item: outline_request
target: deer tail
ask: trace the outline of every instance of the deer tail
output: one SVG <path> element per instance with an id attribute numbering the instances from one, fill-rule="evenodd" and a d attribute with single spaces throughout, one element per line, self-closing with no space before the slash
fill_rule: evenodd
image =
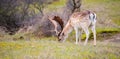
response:
<path id="1" fill-rule="evenodd" d="M 90 13 L 89 17 L 92 22 L 92 23 L 96 23 L 96 14 L 94 13 Z"/>

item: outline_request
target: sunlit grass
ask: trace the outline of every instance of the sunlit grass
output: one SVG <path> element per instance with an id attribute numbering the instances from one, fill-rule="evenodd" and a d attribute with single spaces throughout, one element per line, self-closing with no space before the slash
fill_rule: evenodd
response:
<path id="1" fill-rule="evenodd" d="M 82 2 L 82 8 L 80 9 L 85 9 L 95 11 L 97 14 L 97 19 L 104 22 L 105 23 L 106 23 L 112 20 L 112 22 L 118 25 L 120 25 L 120 15 L 119 17 L 120 13 L 119 10 L 120 10 L 119 6 L 120 7 L 119 3 L 120 5 L 120 1 L 118 0 L 85 0 L 83 1 Z M 104 24 L 103 23 L 103 25 L 104 25 Z M 112 27 L 112 26 L 111 25 L 111 27 Z"/>
<path id="2" fill-rule="evenodd" d="M 118 32 L 116 33 L 120 32 L 120 29 L 118 28 L 97 28 L 96 31 L 97 29 L 97 33 L 115 33 Z"/>
<path id="3" fill-rule="evenodd" d="M 100 28 L 98 29 L 97 27 L 97 45 L 98 46 L 94 47 L 92 42 L 90 40 L 89 43 L 88 42 L 87 46 L 83 46 L 83 42 L 80 46 L 79 44 L 77 45 L 74 44 L 75 41 L 70 41 L 69 38 L 73 40 L 75 40 L 75 32 L 72 32 L 69 36 L 68 40 L 63 43 L 58 42 L 56 37 L 49 37 L 41 38 L 37 38 L 31 35 L 27 34 L 18 34 L 12 36 L 6 35 L 8 36 L 4 36 L 9 39 L 9 38 L 13 39 L 15 38 L 18 40 L 5 40 L 5 37 L 4 40 L 0 41 L 0 59 L 2 58 L 3 59 L 105 59 L 103 58 L 112 59 L 119 59 L 120 57 L 119 55 L 120 49 L 119 43 L 115 43 L 109 42 L 110 43 L 104 42 L 100 42 L 98 41 L 103 38 L 102 37 L 101 35 L 103 35 L 102 33 L 108 34 L 109 33 L 113 35 L 114 33 L 115 31 L 115 33 L 120 31 L 119 29 L 109 28 L 100 29 Z M 18 38 L 21 36 L 23 36 L 24 38 L 24 35 L 26 35 L 25 38 L 21 40 L 21 39 Z M 26 40 L 26 37 L 30 37 L 30 40 Z M 85 40 L 84 34 L 83 37 Z M 107 37 L 106 35 L 105 37 Z"/>
<path id="4" fill-rule="evenodd" d="M 88 43 L 88 45 L 86 46 L 80 45 L 76 45 L 73 43 L 67 41 L 63 43 L 60 43 L 56 41 L 52 40 L 50 41 L 42 39 L 43 40 L 39 40 L 25 41 L 12 41 L 0 42 L 0 58 L 5 59 L 22 59 L 20 58 L 25 59 L 25 58 L 27 59 L 31 58 L 32 59 L 36 58 L 37 59 L 74 59 L 72 58 L 77 59 L 103 59 L 105 58 L 110 59 L 110 58 L 114 59 L 118 59 L 120 58 L 119 53 L 120 55 L 119 51 L 120 53 L 120 48 L 119 44 L 112 43 L 98 42 L 97 41 L 97 46 L 93 46 L 93 44 L 92 43 Z"/>
<path id="5" fill-rule="evenodd" d="M 35 37 L 34 35 L 30 34 L 24 34 L 8 35 L 2 35 L 2 37 L 0 37 L 0 59 L 120 59 L 120 43 L 106 42 L 105 42 L 101 39 L 104 39 L 108 37 L 112 36 L 117 33 L 120 33 L 120 29 L 116 28 L 108 27 L 107 28 L 103 26 L 103 28 L 97 28 L 97 46 L 93 46 L 93 43 L 89 41 L 90 42 L 86 45 L 88 46 L 83 46 L 83 42 L 82 45 L 75 45 L 74 42 L 76 41 L 70 41 L 70 39 L 73 40 L 75 40 L 75 32 L 73 31 L 69 36 L 68 40 L 63 43 L 58 42 L 56 37 L 47 37 L 43 38 Z M 96 11 L 99 20 L 106 20 L 106 18 L 110 19 L 116 24 L 120 25 L 120 14 L 119 10 L 120 10 L 119 6 L 120 2 L 119 0 L 83 0 L 83 6 L 85 6 L 85 9 L 92 10 Z M 65 5 L 65 1 L 67 0 L 61 0 L 59 1 L 51 3 L 53 4 L 48 5 L 48 10 L 53 10 L 60 7 Z M 82 39 L 85 39 L 85 34 L 83 34 L 82 37 Z M 93 37 L 91 33 L 91 38 L 89 39 L 93 39 Z M 106 14 L 107 14 L 107 17 L 103 16 Z M 99 40 L 101 40 L 104 42 L 99 42 Z M 98 8 L 99 9 L 94 9 L 94 8 Z M 37 10 L 34 12 L 37 13 Z M 96 7 L 97 6 L 99 7 Z M 100 7 L 102 8 L 99 8 Z M 100 9 L 102 10 L 99 10 Z"/>
<path id="6" fill-rule="evenodd" d="M 47 5 L 47 7 L 43 10 L 48 11 L 52 11 L 60 8 L 64 6 L 65 6 L 66 0 L 61 0 L 54 2 L 51 4 Z"/>
<path id="7" fill-rule="evenodd" d="M 118 33 L 120 33 L 120 29 L 118 28 L 96 28 L 97 41 L 98 40 L 102 40 L 114 35 Z M 73 32 L 69 34 L 68 41 L 71 40 L 69 41 L 73 41 L 74 40 L 75 42 L 75 34 L 76 34 L 74 30 Z M 90 32 L 90 36 L 89 40 L 92 39 L 93 39 L 93 34 L 91 30 L 89 28 Z M 82 40 L 85 40 L 86 36 L 84 32 L 83 33 L 81 37 Z"/>

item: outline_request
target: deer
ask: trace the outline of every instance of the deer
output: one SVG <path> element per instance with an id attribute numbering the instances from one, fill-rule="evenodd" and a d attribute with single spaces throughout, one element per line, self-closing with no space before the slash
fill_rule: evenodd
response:
<path id="1" fill-rule="evenodd" d="M 91 29 L 94 37 L 94 44 L 92 45 L 96 45 L 96 28 L 95 30 L 96 26 L 96 14 L 94 12 L 87 10 L 79 12 L 74 12 L 70 17 L 67 23 L 63 29 L 58 35 L 58 41 L 63 42 L 66 40 L 69 34 L 70 33 L 71 33 L 74 28 L 76 35 L 76 40 L 75 44 L 78 44 L 78 42 L 81 43 L 81 35 L 83 31 L 84 31 L 86 35 L 86 39 L 85 40 L 84 45 L 86 45 L 88 41 L 90 33 L 89 31 L 89 27 Z"/>

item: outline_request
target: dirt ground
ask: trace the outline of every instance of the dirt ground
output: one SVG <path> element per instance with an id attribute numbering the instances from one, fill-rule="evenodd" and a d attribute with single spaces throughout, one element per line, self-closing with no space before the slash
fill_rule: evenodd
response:
<path id="1" fill-rule="evenodd" d="M 117 34 L 116 34 L 112 36 L 106 40 L 104 41 L 107 42 L 111 42 L 120 43 L 120 33 L 119 33 Z"/>

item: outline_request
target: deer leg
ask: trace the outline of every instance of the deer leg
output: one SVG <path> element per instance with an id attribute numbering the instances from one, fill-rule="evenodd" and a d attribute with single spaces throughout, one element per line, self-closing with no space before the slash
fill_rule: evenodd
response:
<path id="1" fill-rule="evenodd" d="M 85 42 L 84 45 L 86 45 L 88 41 L 89 35 L 89 31 L 87 27 L 86 29 L 84 29 L 86 36 Z"/>
<path id="2" fill-rule="evenodd" d="M 96 31 L 95 26 L 92 26 L 91 28 L 94 38 L 94 45 L 96 45 Z"/>
<path id="3" fill-rule="evenodd" d="M 81 38 L 83 30 L 79 31 L 79 43 L 81 43 Z"/>
<path id="4" fill-rule="evenodd" d="M 78 39 L 78 37 L 79 33 L 78 28 L 75 28 L 76 36 L 76 44 L 78 44 L 79 37 Z"/>

